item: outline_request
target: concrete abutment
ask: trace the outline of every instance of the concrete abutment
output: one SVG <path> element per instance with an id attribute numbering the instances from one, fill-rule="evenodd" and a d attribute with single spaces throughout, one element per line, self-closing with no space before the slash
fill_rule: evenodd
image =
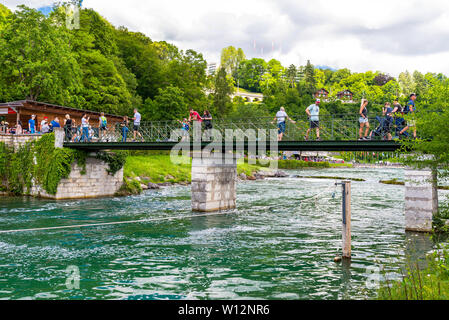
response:
<path id="1" fill-rule="evenodd" d="M 237 170 L 237 161 L 235 155 L 231 154 L 223 154 L 219 153 L 206 156 L 194 156 L 192 160 L 192 182 L 191 186 L 192 200 L 192 210 L 199 212 L 212 212 L 233 209 L 236 207 L 236 192 Z"/>

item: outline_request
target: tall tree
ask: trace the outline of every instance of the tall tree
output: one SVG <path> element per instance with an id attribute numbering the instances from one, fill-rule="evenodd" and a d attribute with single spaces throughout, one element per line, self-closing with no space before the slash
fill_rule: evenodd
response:
<path id="1" fill-rule="evenodd" d="M 316 92 L 317 82 L 315 76 L 315 71 L 314 67 L 310 62 L 309 60 L 308 60 L 304 70 L 304 75 L 305 89 L 307 93 L 307 94 L 312 95 Z"/>
<path id="2" fill-rule="evenodd" d="M 221 67 L 225 69 L 226 73 L 229 75 L 235 76 L 235 72 L 237 71 L 240 64 L 240 63 L 246 59 L 245 55 L 242 49 L 240 48 L 236 49 L 235 47 L 231 46 L 222 49 L 221 56 Z"/>
<path id="3" fill-rule="evenodd" d="M 1 31 L 0 42 L 0 87 L 3 87 L 2 98 L 6 100 L 27 98 L 33 100 L 43 99 L 50 102 L 71 103 L 71 95 L 76 94 L 80 89 L 80 68 L 71 50 L 69 37 L 62 27 L 55 24 L 38 11 L 21 5 L 19 8 L 13 15 L 10 23 Z"/>
<path id="4" fill-rule="evenodd" d="M 230 112 L 232 105 L 230 96 L 233 92 L 234 89 L 227 76 L 226 72 L 224 68 L 220 68 L 216 76 L 215 83 L 215 90 L 213 96 L 213 105 L 217 114 L 221 117 L 225 116 Z"/>

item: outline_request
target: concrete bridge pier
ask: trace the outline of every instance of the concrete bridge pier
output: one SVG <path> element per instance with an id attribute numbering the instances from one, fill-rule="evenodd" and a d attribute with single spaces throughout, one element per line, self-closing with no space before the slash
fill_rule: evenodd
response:
<path id="1" fill-rule="evenodd" d="M 207 154 L 199 152 L 193 156 L 192 165 L 192 183 L 191 187 L 192 197 L 192 210 L 199 212 L 212 212 L 236 208 L 236 191 L 237 169 L 237 160 L 234 154 L 213 153 Z"/>
<path id="2" fill-rule="evenodd" d="M 416 169 L 409 168 L 405 170 L 405 213 L 406 231 L 425 232 L 431 232 L 432 230 L 433 217 L 438 211 L 438 193 L 437 176 L 436 171 L 428 168 Z"/>

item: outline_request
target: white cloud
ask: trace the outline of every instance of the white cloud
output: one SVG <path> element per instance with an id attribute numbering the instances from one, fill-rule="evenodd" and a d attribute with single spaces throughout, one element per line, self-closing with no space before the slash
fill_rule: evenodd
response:
<path id="1" fill-rule="evenodd" d="M 154 40 L 164 40 L 174 43 L 182 49 L 193 49 L 203 53 L 208 61 L 219 61 L 220 49 L 229 45 L 243 48 L 248 57 L 276 58 L 285 65 L 303 63 L 309 58 L 316 65 L 327 65 L 338 68 L 347 67 L 354 71 L 379 70 L 395 75 L 404 70 L 414 70 L 449 73 L 449 2 L 444 0 L 386 0 L 368 1 L 346 0 L 264 0 L 260 1 L 250 0 L 207 1 L 203 0 L 184 1 L 180 0 L 153 1 L 133 0 L 121 1 L 115 0 L 85 0 L 82 6 L 94 9 L 117 26 L 123 25 L 134 31 L 144 32 Z M 6 0 L 6 4 L 12 8 L 21 2 L 33 7 L 41 7 L 49 4 L 53 1 L 24 1 Z"/>

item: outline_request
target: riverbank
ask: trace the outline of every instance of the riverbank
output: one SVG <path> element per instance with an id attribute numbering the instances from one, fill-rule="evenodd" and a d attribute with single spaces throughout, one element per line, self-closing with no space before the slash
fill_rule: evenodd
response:
<path id="1" fill-rule="evenodd" d="M 170 158 L 170 154 L 163 152 L 136 152 L 127 156 L 124 168 L 124 187 L 120 190 L 119 195 L 134 194 L 138 194 L 147 189 L 157 189 L 162 186 L 175 185 L 187 185 L 191 183 L 191 159 L 186 157 L 181 159 L 180 163 L 173 163 Z M 246 159 L 245 162 L 239 161 L 237 165 L 237 172 L 239 180 L 253 180 L 276 176 L 286 176 L 286 174 L 276 174 L 276 170 L 270 169 L 270 163 L 266 163 L 262 164 L 258 162 L 255 164 L 249 164 Z M 351 168 L 352 164 L 344 163 L 310 162 L 295 160 L 278 160 L 276 168 L 285 170 L 306 169 L 347 168 Z"/>

